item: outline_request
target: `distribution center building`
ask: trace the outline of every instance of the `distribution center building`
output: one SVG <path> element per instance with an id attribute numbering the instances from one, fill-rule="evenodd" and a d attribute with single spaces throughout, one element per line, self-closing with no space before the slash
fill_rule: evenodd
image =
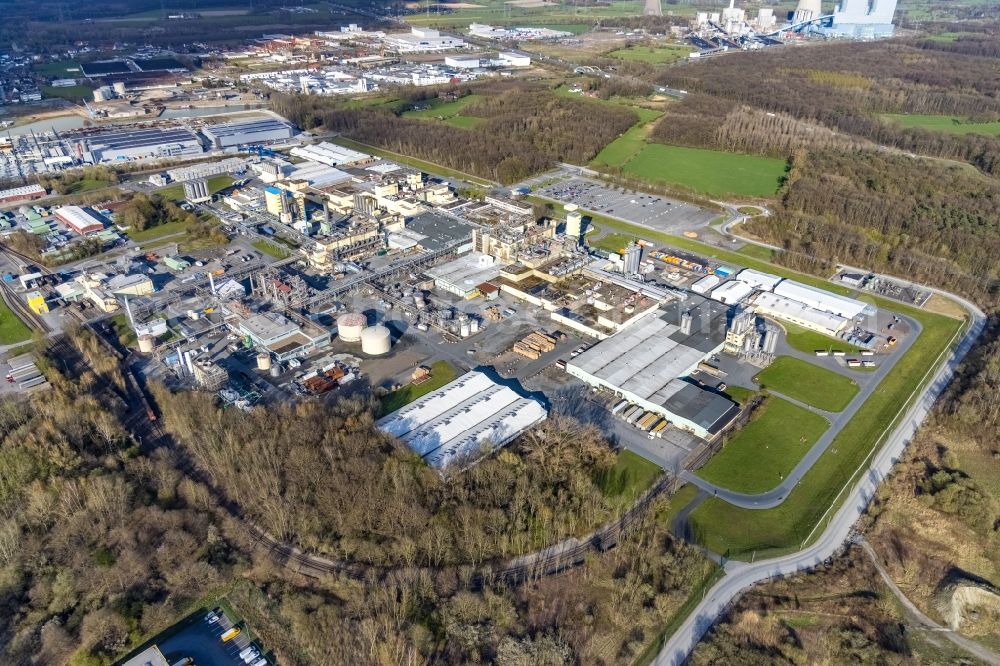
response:
<path id="1" fill-rule="evenodd" d="M 711 439 L 725 428 L 739 413 L 739 406 L 723 396 L 681 379 L 696 369 L 701 361 L 722 350 L 725 341 L 728 307 L 696 296 L 683 301 L 673 301 L 592 347 L 567 363 L 566 372 L 590 385 L 607 388 L 644 409 L 661 415 L 675 425 L 705 439 Z"/>
<path id="2" fill-rule="evenodd" d="M 117 129 L 107 128 L 78 130 L 61 134 L 64 140 L 78 144 L 85 160 L 94 163 L 111 162 L 195 155 L 203 153 L 200 140 L 190 129 L 177 125 L 162 124 L 150 127 L 132 127 Z"/>
<path id="3" fill-rule="evenodd" d="M 202 129 L 202 133 L 209 141 L 215 149 L 220 149 L 252 144 L 261 144 L 282 141 L 292 138 L 295 134 L 295 130 L 290 124 L 274 118 L 255 119 L 208 126 Z"/>
<path id="4" fill-rule="evenodd" d="M 432 467 L 443 468 L 458 460 L 466 460 L 481 455 L 484 449 L 496 450 L 547 418 L 547 410 L 540 400 L 522 395 L 509 386 L 498 383 L 481 371 L 472 371 L 437 390 L 384 417 L 377 422 L 379 428 L 403 441 Z"/>

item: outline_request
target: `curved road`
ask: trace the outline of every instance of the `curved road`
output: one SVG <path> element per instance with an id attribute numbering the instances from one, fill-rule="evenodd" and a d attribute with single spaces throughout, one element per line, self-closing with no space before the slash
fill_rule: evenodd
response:
<path id="1" fill-rule="evenodd" d="M 896 463 L 936 400 L 947 386 L 958 364 L 972 346 L 985 326 L 986 317 L 980 309 L 967 300 L 935 288 L 921 286 L 931 291 L 948 297 L 962 305 L 969 314 L 970 323 L 960 341 L 948 354 L 944 363 L 938 365 L 922 393 L 907 410 L 903 418 L 874 455 L 867 472 L 853 488 L 817 540 L 807 547 L 793 554 L 754 563 L 730 561 L 725 566 L 725 576 L 711 589 L 678 629 L 668 640 L 654 662 L 658 666 L 681 665 L 702 637 L 737 596 L 755 583 L 777 576 L 784 576 L 812 568 L 838 553 L 850 535 L 854 524 L 866 509 L 878 486 Z M 728 223 L 723 230 L 728 233 Z"/>

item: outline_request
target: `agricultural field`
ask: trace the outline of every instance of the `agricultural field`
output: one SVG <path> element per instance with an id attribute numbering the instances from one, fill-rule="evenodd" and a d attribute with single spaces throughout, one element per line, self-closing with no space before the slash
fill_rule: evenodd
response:
<path id="1" fill-rule="evenodd" d="M 767 368 L 758 374 L 758 382 L 763 388 L 780 393 L 791 398 L 829 412 L 839 412 L 846 408 L 859 389 L 855 382 L 840 374 L 789 356 L 783 356 L 778 358 Z"/>
<path id="2" fill-rule="evenodd" d="M 772 395 L 755 412 L 751 421 L 725 444 L 724 448 L 697 472 L 698 476 L 721 487 L 740 492 L 758 493 L 767 491 L 778 485 L 830 425 L 823 417 Z"/>
<path id="3" fill-rule="evenodd" d="M 662 181 L 677 184 L 695 191 L 713 196 L 736 195 L 755 197 L 770 197 L 774 195 L 782 183 L 787 167 L 785 160 L 766 157 L 738 154 L 712 150 L 655 144 L 646 144 L 634 158 L 624 165 L 624 172 L 649 181 Z"/>
<path id="4" fill-rule="evenodd" d="M 671 64 L 688 58 L 688 54 L 695 50 L 693 47 L 682 45 L 661 45 L 655 46 L 635 45 L 617 49 L 605 55 L 618 59 L 642 62 L 657 65 Z"/>
<path id="5" fill-rule="evenodd" d="M 904 128 L 919 128 L 934 131 L 960 135 L 969 134 L 1000 135 L 1000 121 L 986 122 L 976 122 L 954 116 L 938 115 L 898 114 L 885 114 L 884 118 Z"/>

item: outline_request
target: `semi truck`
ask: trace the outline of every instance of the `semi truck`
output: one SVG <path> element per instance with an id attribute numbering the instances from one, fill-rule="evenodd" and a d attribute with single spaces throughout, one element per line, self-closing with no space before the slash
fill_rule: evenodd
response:
<path id="1" fill-rule="evenodd" d="M 649 437 L 651 439 L 655 437 L 662 438 L 662 431 L 668 426 L 668 420 L 662 419 L 650 430 Z"/>
<path id="2" fill-rule="evenodd" d="M 630 411 L 629 415 L 626 417 L 625 421 L 630 425 L 640 418 L 644 414 L 644 410 L 640 407 L 636 407 L 635 411 Z"/>
<path id="3" fill-rule="evenodd" d="M 628 400 L 622 400 L 613 407 L 611 411 L 611 415 L 616 415 L 628 406 Z"/>

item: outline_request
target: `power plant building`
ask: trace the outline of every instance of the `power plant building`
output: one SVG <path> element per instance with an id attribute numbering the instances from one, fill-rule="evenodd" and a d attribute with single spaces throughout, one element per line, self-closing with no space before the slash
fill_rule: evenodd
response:
<path id="1" fill-rule="evenodd" d="M 718 303 L 697 297 L 691 297 L 684 301 L 673 301 L 592 347 L 567 363 L 566 372 L 593 386 L 604 387 L 647 410 L 659 414 L 677 426 L 705 439 L 711 439 L 725 428 L 739 412 L 739 407 L 723 396 L 682 379 L 696 369 L 701 361 L 722 350 L 725 343 L 728 308 Z"/>
<path id="2" fill-rule="evenodd" d="M 278 142 L 292 138 L 295 134 L 294 128 L 289 124 L 280 120 L 271 118 L 265 118 L 214 125 L 203 128 L 202 133 L 215 149 L 222 149 L 245 145 Z"/>
<path id="3" fill-rule="evenodd" d="M 523 396 L 511 387 L 496 382 L 482 371 L 472 371 L 437 390 L 384 417 L 377 422 L 379 428 L 403 441 L 432 467 L 443 468 L 454 462 L 479 457 L 485 449 L 496 450 L 547 418 L 547 408 L 536 398 Z"/>
<path id="4" fill-rule="evenodd" d="M 870 38 L 891 37 L 894 33 L 893 19 L 896 7 L 896 0 L 842 0 L 834 12 L 831 27 L 823 29 L 824 33 L 831 36 L 857 38 Z"/>

